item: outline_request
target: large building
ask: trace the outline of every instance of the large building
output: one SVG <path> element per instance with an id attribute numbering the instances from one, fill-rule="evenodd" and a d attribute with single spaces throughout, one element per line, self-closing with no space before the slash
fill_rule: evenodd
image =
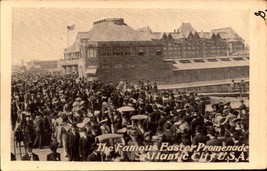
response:
<path id="1" fill-rule="evenodd" d="M 26 71 L 29 72 L 37 72 L 41 73 L 45 72 L 54 73 L 60 73 L 62 70 L 58 60 L 32 60 L 27 62 L 26 63 Z"/>
<path id="2" fill-rule="evenodd" d="M 140 32 L 144 34 L 144 36 L 149 37 L 154 40 L 157 40 L 162 42 L 164 46 L 163 51 L 164 58 L 201 58 L 205 57 L 226 56 L 231 55 L 232 53 L 245 50 L 244 40 L 230 27 L 227 28 L 215 29 L 210 32 L 198 32 L 194 29 L 190 23 L 182 23 L 178 29 L 174 29 L 174 32 L 153 32 L 149 27 L 149 26 L 137 29 Z"/>
<path id="3" fill-rule="evenodd" d="M 109 81 L 116 80 L 122 80 L 129 79 L 133 81 L 137 81 L 140 79 L 145 79 L 156 80 L 161 78 L 163 73 L 159 71 L 164 69 L 164 64 L 162 51 L 163 49 L 162 42 L 154 41 L 146 37 L 141 33 L 135 30 L 126 24 L 122 18 L 112 18 L 110 19 L 106 19 L 94 22 L 93 27 L 89 32 L 78 32 L 75 42 L 68 48 L 64 51 L 64 60 L 60 61 L 61 65 L 65 70 L 66 73 L 77 71 L 80 77 L 91 77 L 89 78 L 97 77 L 97 79 Z"/>
<path id="4" fill-rule="evenodd" d="M 79 76 L 88 78 L 108 81 L 119 80 L 130 80 L 134 82 L 143 79 L 147 79 L 161 83 L 184 83 L 214 80 L 221 80 L 239 78 L 248 78 L 249 72 L 249 57 L 242 55 L 230 56 L 244 50 L 244 43 L 242 38 L 236 34 L 235 40 L 230 34 L 236 33 L 231 28 L 223 29 L 217 29 L 210 32 L 198 32 L 188 23 L 184 23 L 177 29 L 173 32 L 167 33 L 160 33 L 154 32 L 148 27 L 141 28 L 136 30 L 127 25 L 122 18 L 112 18 L 94 22 L 93 27 L 87 32 L 78 32 L 75 42 L 64 51 L 64 59 L 60 61 L 60 65 L 64 68 L 65 73 L 78 72 Z"/>

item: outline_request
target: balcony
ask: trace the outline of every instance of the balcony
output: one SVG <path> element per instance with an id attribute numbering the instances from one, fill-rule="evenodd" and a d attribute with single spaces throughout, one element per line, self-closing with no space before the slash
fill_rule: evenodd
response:
<path id="1" fill-rule="evenodd" d="M 67 59 L 62 59 L 59 61 L 59 65 L 64 66 L 75 65 L 79 65 L 77 64 L 81 62 L 81 59 L 73 59 L 65 60 Z"/>

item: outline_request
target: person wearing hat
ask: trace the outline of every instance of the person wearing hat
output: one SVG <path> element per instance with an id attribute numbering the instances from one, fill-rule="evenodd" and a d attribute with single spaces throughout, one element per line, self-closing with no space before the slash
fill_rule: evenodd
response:
<path id="1" fill-rule="evenodd" d="M 33 143 L 34 134 L 33 121 L 29 118 L 31 118 L 31 116 L 28 112 L 24 115 L 26 115 L 25 118 L 25 120 L 23 120 L 21 126 L 22 124 L 22 131 L 24 135 L 23 139 L 24 141 L 25 152 L 27 152 L 27 149 L 30 143 Z"/>
<path id="2" fill-rule="evenodd" d="M 206 143 L 206 145 L 215 146 L 222 146 L 222 141 L 218 139 L 217 140 L 215 128 L 212 126 L 208 126 L 207 133 L 207 137 L 208 135 L 209 139 Z"/>
<path id="3" fill-rule="evenodd" d="M 51 153 L 47 155 L 47 161 L 61 161 L 61 157 L 60 153 L 57 152 L 57 147 L 58 149 L 59 144 L 56 139 L 53 139 L 53 140 L 49 147 L 50 147 L 51 152 L 52 151 Z"/>
<path id="4" fill-rule="evenodd" d="M 88 154 L 87 161 L 103 161 L 104 157 L 103 155 L 102 157 L 99 151 L 97 151 L 98 147 L 96 143 L 92 143 L 90 147 L 91 152 L 92 151 L 89 155 Z"/>
<path id="5" fill-rule="evenodd" d="M 66 138 L 66 143 L 65 141 L 66 147 L 66 152 L 68 153 L 69 161 L 79 161 L 79 145 L 80 137 L 77 127 L 76 123 L 72 124 L 71 130 L 67 133 Z"/>
<path id="6" fill-rule="evenodd" d="M 56 138 L 58 143 L 59 143 L 59 147 L 63 147 L 62 133 L 63 117 L 63 112 L 59 111 L 57 115 L 58 117 L 54 122 L 55 134 L 54 134 Z"/>
<path id="7" fill-rule="evenodd" d="M 205 144 L 207 142 L 208 138 L 207 136 L 203 135 L 203 133 L 201 125 L 197 125 L 195 129 L 195 135 L 192 140 L 192 145 L 199 145 L 199 143 L 203 143 Z"/>
<path id="8" fill-rule="evenodd" d="M 36 114 L 36 117 L 33 122 L 35 130 L 35 136 L 36 134 L 33 146 L 35 148 L 37 148 L 38 145 L 39 149 L 42 149 L 43 145 L 43 141 L 44 129 L 45 129 L 44 124 L 42 117 L 42 114 Z"/>
<path id="9" fill-rule="evenodd" d="M 80 132 L 79 150 L 79 154 L 80 154 L 81 161 L 87 161 L 88 154 L 89 155 L 92 151 L 90 149 L 91 143 L 89 139 L 88 138 L 87 132 L 86 128 L 82 128 Z"/>
<path id="10" fill-rule="evenodd" d="M 233 122 L 233 119 L 237 118 L 238 112 L 233 110 L 234 109 L 230 109 L 228 114 L 225 119 L 224 122 L 223 122 L 219 125 L 231 124 L 229 125 L 234 127 L 235 126 L 235 122 Z"/>
<path id="11" fill-rule="evenodd" d="M 247 110 L 247 106 L 245 104 L 243 99 L 241 99 L 240 102 L 241 103 L 238 109 L 239 109 L 239 114 L 243 115 L 242 114 L 242 110 L 248 111 Z"/>
<path id="12" fill-rule="evenodd" d="M 163 133 L 162 134 L 162 142 L 169 142 L 171 145 L 173 142 L 173 134 L 170 129 L 172 125 L 170 122 L 166 122 L 164 126 L 164 130 L 165 129 Z"/>
<path id="13" fill-rule="evenodd" d="M 26 154 L 22 157 L 22 161 L 39 161 L 39 156 L 36 154 L 32 152 L 32 143 L 28 143 L 28 147 L 26 151 Z"/>
<path id="14" fill-rule="evenodd" d="M 102 134 L 107 134 L 111 132 L 110 129 L 107 124 L 108 120 L 109 119 L 104 119 L 100 121 L 99 124 L 101 125 L 100 128 Z"/>
<path id="15" fill-rule="evenodd" d="M 141 142 L 139 142 L 138 135 L 136 131 L 137 130 L 132 130 L 129 132 L 129 136 L 130 134 L 131 140 L 126 144 L 129 146 L 140 146 L 141 144 Z M 126 153 L 129 160 L 130 161 L 136 161 L 137 155 L 136 157 L 136 153 L 135 155 L 136 151 L 129 151 Z"/>

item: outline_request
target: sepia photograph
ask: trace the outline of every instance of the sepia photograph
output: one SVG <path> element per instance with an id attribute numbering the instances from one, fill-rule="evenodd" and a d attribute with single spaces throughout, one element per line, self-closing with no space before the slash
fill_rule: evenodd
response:
<path id="1" fill-rule="evenodd" d="M 250 10 L 213 9 L 153 8 L 135 8 L 75 7 L 61 8 L 33 7 L 15 7 L 11 9 L 10 43 L 11 49 L 10 84 L 9 111 L 5 112 L 9 119 L 4 121 L 10 126 L 5 133 L 9 138 L 8 152 L 11 164 L 20 161 L 27 161 L 34 164 L 38 161 L 46 164 L 63 162 L 80 164 L 98 162 L 107 164 L 111 162 L 122 163 L 138 162 L 159 163 L 221 163 L 225 164 L 238 163 L 250 163 L 251 145 L 251 99 L 251 62 L 256 56 L 251 54 Z"/>

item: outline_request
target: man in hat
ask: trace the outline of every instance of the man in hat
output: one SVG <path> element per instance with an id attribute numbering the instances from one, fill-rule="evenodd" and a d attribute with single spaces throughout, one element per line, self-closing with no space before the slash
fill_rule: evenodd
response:
<path id="1" fill-rule="evenodd" d="M 195 135 L 192 140 L 192 145 L 199 145 L 199 143 L 203 143 L 205 144 L 208 139 L 208 137 L 202 134 L 202 129 L 201 125 L 197 125 L 195 129 Z"/>
<path id="2" fill-rule="evenodd" d="M 104 119 L 100 121 L 99 124 L 101 125 L 100 128 L 102 134 L 106 134 L 111 133 L 110 129 L 107 124 L 108 120 L 109 119 Z"/>
<path id="3" fill-rule="evenodd" d="M 33 143 L 34 131 L 33 127 L 33 123 L 31 119 L 30 120 L 31 116 L 28 112 L 24 112 L 26 113 L 25 120 L 22 121 L 22 129 L 24 136 L 24 143 L 25 151 L 27 151 L 27 149 L 30 143 Z"/>
<path id="4" fill-rule="evenodd" d="M 39 149 L 42 149 L 43 145 L 43 141 L 44 129 L 44 125 L 41 114 L 37 113 L 36 116 L 35 120 L 33 122 L 35 130 L 35 133 L 36 137 L 33 145 L 35 148 L 39 147 Z"/>
<path id="5" fill-rule="evenodd" d="M 233 79 L 230 84 L 230 91 L 232 94 L 235 90 L 235 81 Z"/>
<path id="6" fill-rule="evenodd" d="M 238 112 L 236 112 L 232 109 L 230 109 L 228 114 L 225 119 L 224 122 L 223 122 L 219 125 L 231 124 L 229 125 L 234 127 L 235 126 L 235 122 L 234 124 L 233 119 L 237 118 L 237 116 Z"/>
<path id="7" fill-rule="evenodd" d="M 215 146 L 222 146 L 222 141 L 218 139 L 217 140 L 215 128 L 212 126 L 208 126 L 207 135 L 209 138 L 209 139 L 206 143 L 206 145 Z"/>
<path id="8" fill-rule="evenodd" d="M 245 110 L 246 112 L 247 108 L 245 104 L 243 99 L 241 99 L 240 102 L 241 103 L 239 107 L 239 112 L 241 115 L 243 109 L 244 110 Z"/>
<path id="9" fill-rule="evenodd" d="M 80 138 L 81 136 L 79 143 L 79 151 L 80 157 L 82 161 L 87 161 L 87 159 L 88 155 L 92 152 L 90 148 L 91 144 L 90 140 L 88 138 L 87 132 L 86 128 L 82 128 L 80 132 Z"/>
<path id="10" fill-rule="evenodd" d="M 136 130 L 132 130 L 129 132 L 131 139 L 127 144 L 129 146 L 140 146 L 141 144 L 138 139 L 137 133 Z M 131 161 L 136 161 L 137 156 L 136 155 L 137 152 L 135 151 L 129 151 L 127 152 L 127 156 L 130 162 Z"/>
<path id="11" fill-rule="evenodd" d="M 97 151 L 98 147 L 96 143 L 93 143 L 91 146 L 92 153 L 89 154 L 87 158 L 87 161 L 103 161 L 104 157 L 103 155 L 102 157 L 99 151 Z"/>
<path id="12" fill-rule="evenodd" d="M 57 150 L 59 143 L 55 140 L 57 139 L 54 139 L 51 144 L 50 147 L 51 151 L 52 151 L 51 153 L 47 155 L 47 161 L 61 161 L 61 157 L 60 153 L 57 152 Z"/>
<path id="13" fill-rule="evenodd" d="M 63 112 L 59 111 L 57 115 L 59 117 L 55 120 L 54 124 L 55 132 L 55 136 L 57 140 L 58 144 L 59 142 L 59 147 L 63 147 L 62 132 L 63 127 L 62 129 L 63 121 Z"/>
<path id="14" fill-rule="evenodd" d="M 66 152 L 67 152 L 69 157 L 69 161 L 79 161 L 79 145 L 80 137 L 76 124 L 72 124 L 72 126 L 71 130 L 67 133 L 66 138 Z"/>
<path id="15" fill-rule="evenodd" d="M 170 129 L 172 125 L 170 122 L 166 122 L 166 124 L 164 126 L 165 129 L 162 135 L 162 142 L 169 142 L 171 145 L 173 141 L 173 134 Z"/>
<path id="16" fill-rule="evenodd" d="M 26 151 L 26 153 L 22 158 L 23 161 L 39 161 L 39 156 L 36 154 L 32 152 L 32 143 L 30 143 L 29 142 L 28 147 Z"/>

